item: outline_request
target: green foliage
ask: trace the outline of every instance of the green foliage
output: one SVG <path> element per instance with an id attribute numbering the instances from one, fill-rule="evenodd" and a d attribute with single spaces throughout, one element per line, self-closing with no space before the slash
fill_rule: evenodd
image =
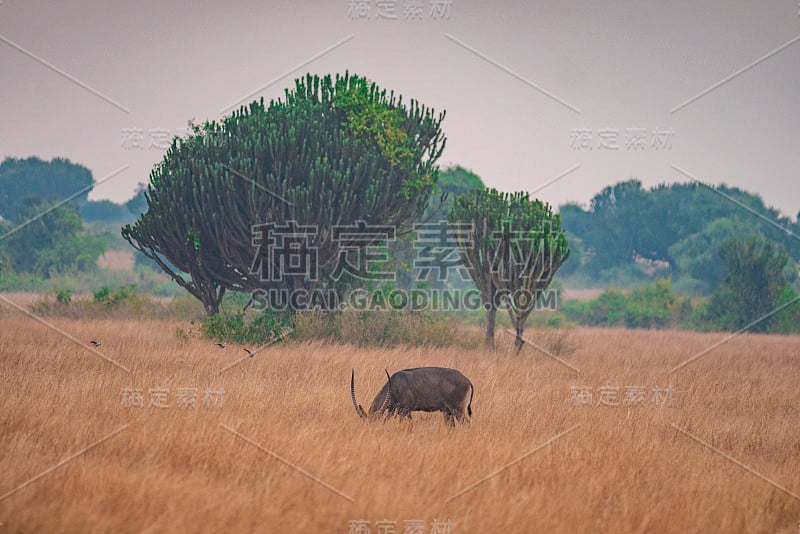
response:
<path id="1" fill-rule="evenodd" d="M 566 277 L 571 275 L 578 271 L 583 266 L 584 260 L 584 248 L 582 240 L 580 238 L 571 235 L 569 239 L 569 255 L 559 269 L 559 277 Z"/>
<path id="2" fill-rule="evenodd" d="M 707 294 L 720 282 L 722 264 L 716 252 L 718 246 L 726 237 L 756 234 L 781 245 L 796 261 L 800 259 L 800 241 L 791 235 L 800 233 L 800 221 L 793 221 L 776 210 L 765 206 L 762 199 L 756 195 L 722 185 L 713 190 L 698 183 L 662 185 L 647 190 L 635 179 L 607 187 L 593 198 L 587 211 L 574 204 L 566 204 L 559 209 L 565 229 L 583 241 L 584 259 L 576 274 L 604 284 L 618 277 L 612 272 L 624 273 L 625 268 L 637 261 L 667 262 L 674 269 L 677 276 L 697 280 L 696 289 Z M 737 204 L 741 204 L 786 230 L 768 224 Z"/>
<path id="3" fill-rule="evenodd" d="M 625 320 L 627 301 L 626 295 L 622 291 L 615 289 L 609 289 L 595 299 L 581 305 L 581 303 L 576 303 L 577 307 L 578 316 L 570 317 L 582 323 L 591 325 L 614 326 L 622 326 Z M 567 312 L 569 317 L 572 310 L 568 307 L 563 310 Z"/>
<path id="4" fill-rule="evenodd" d="M 203 124 L 185 139 L 175 139 L 163 161 L 153 170 L 145 196 L 149 208 L 135 224 L 123 227 L 122 236 L 204 304 L 209 314 L 216 313 L 226 290 L 247 292 L 257 289 L 308 289 L 315 284 L 303 276 L 286 276 L 280 281 L 263 280 L 249 272 L 254 263 L 253 225 L 293 221 L 319 229 L 307 245 L 315 249 L 321 267 L 331 262 L 338 251 L 330 236 L 333 224 L 354 224 L 358 221 L 407 227 L 417 220 L 427 205 L 438 178 L 437 161 L 445 144 L 440 125 L 444 117 L 412 100 L 408 105 L 364 78 L 347 74 L 335 78 L 310 76 L 296 80 L 294 90 L 287 90 L 284 101 L 254 102 L 221 121 Z M 257 259 L 265 271 L 271 271 L 270 258 L 266 255 Z"/>
<path id="5" fill-rule="evenodd" d="M 455 197 L 484 186 L 482 180 L 475 174 L 459 166 L 455 166 L 439 172 L 439 178 L 435 193 L 431 197 L 419 221 L 425 223 L 437 223 L 447 219 Z M 412 269 L 416 257 L 419 252 L 413 245 L 416 237 L 414 231 L 405 234 L 400 233 L 394 243 L 390 243 L 389 247 L 390 265 L 387 267 L 397 274 L 397 286 L 407 289 L 420 286 Z M 462 281 L 460 276 L 450 276 L 445 282 L 432 277 L 424 282 L 431 288 L 460 287 L 471 285 L 470 281 Z"/>
<path id="6" fill-rule="evenodd" d="M 668 328 L 671 324 L 676 298 L 672 293 L 669 280 L 663 279 L 650 284 L 634 289 L 629 296 L 627 309 L 625 315 L 625 325 L 631 328 Z"/>
<path id="7" fill-rule="evenodd" d="M 257 344 L 262 344 L 289 336 L 294 327 L 294 318 L 292 314 L 266 310 L 252 319 L 244 312 L 226 313 L 224 312 L 204 317 L 201 323 L 201 331 L 204 337 L 218 341 Z"/>
<path id="8" fill-rule="evenodd" d="M 128 300 L 136 299 L 137 293 L 137 289 L 134 284 L 130 284 L 121 287 L 115 290 L 113 290 L 107 286 L 104 286 L 98 290 L 93 292 L 93 300 L 96 302 L 111 305 Z"/>
<path id="9" fill-rule="evenodd" d="M 61 289 L 56 294 L 56 298 L 57 302 L 64 305 L 68 305 L 72 299 L 72 291 L 68 289 Z"/>
<path id="10" fill-rule="evenodd" d="M 479 176 L 471 171 L 457 165 L 441 171 L 439 174 L 439 178 L 437 186 L 437 194 L 432 198 L 430 203 L 426 210 L 424 218 L 427 219 L 436 214 L 435 220 L 444 219 L 448 217 L 456 197 L 473 191 L 477 189 L 485 187 L 483 182 Z M 444 194 L 444 203 L 440 202 Z"/>
<path id="11" fill-rule="evenodd" d="M 458 165 L 441 171 L 438 184 L 439 190 L 444 191 L 455 197 L 475 190 L 484 187 L 483 181 L 477 174 Z"/>
<path id="12" fill-rule="evenodd" d="M 193 298 L 188 306 L 185 299 L 178 299 L 168 302 L 139 293 L 134 286 L 124 286 L 116 289 L 105 287 L 94 292 L 93 298 L 89 299 L 73 296 L 71 290 L 62 290 L 57 293 L 55 299 L 48 297 L 41 298 L 29 307 L 32 312 L 43 317 L 59 317 L 77 320 L 111 319 L 116 320 L 139 319 L 174 320 L 194 320 L 202 315 L 202 309 Z"/>
<path id="13" fill-rule="evenodd" d="M 776 314 L 766 317 L 775 309 L 791 301 L 796 295 L 783 274 L 784 270 L 789 262 L 788 254 L 776 244 L 756 236 L 751 236 L 745 239 L 731 238 L 724 241 L 719 248 L 719 254 L 724 264 L 724 274 L 719 288 L 712 294 L 708 309 L 709 320 L 718 327 L 730 330 L 738 330 L 748 326 L 748 331 L 757 332 L 787 332 L 800 330 L 800 323 L 792 322 L 792 317 L 800 317 L 800 303 L 796 303 Z"/>
<path id="14" fill-rule="evenodd" d="M 125 202 L 125 207 L 128 209 L 129 213 L 136 217 L 140 216 L 147 211 L 148 205 L 147 199 L 146 197 L 147 185 L 140 182 L 135 191 L 133 196 L 129 200 Z"/>
<path id="15" fill-rule="evenodd" d="M 585 302 L 571 300 L 564 303 L 562 310 L 567 318 L 582 324 L 597 326 L 612 326 L 634 328 L 663 329 L 687 325 L 693 310 L 692 301 L 688 297 L 677 298 L 672 291 L 670 280 L 662 279 L 626 292 L 611 288 L 595 299 Z"/>
<path id="16" fill-rule="evenodd" d="M 29 214 L 25 208 L 32 202 L 40 203 L 54 200 L 58 201 L 73 196 L 77 192 L 82 191 L 69 202 L 75 207 L 85 203 L 93 182 L 91 172 L 84 166 L 71 163 L 68 159 L 56 158 L 48 162 L 35 157 L 25 159 L 7 158 L 0 164 L 0 216 L 17 224 L 27 220 Z"/>
<path id="17" fill-rule="evenodd" d="M 87 222 L 92 222 L 96 221 L 120 223 L 133 219 L 131 213 L 124 205 L 118 204 L 108 200 L 101 200 L 99 201 L 88 201 L 81 206 L 80 211 L 80 215 L 83 220 Z"/>
<path id="18" fill-rule="evenodd" d="M 49 281 L 30 273 L 17 273 L 9 269 L 4 270 L 0 268 L 0 291 L 45 291 L 53 289 L 49 285 Z"/>
<path id="19" fill-rule="evenodd" d="M 24 219 L 30 222 L 9 235 L 0 242 L 0 255 L 5 257 L 10 269 L 18 273 L 30 273 L 44 278 L 48 278 L 59 273 L 70 273 L 95 270 L 98 257 L 106 250 L 105 240 L 85 234 L 77 208 L 69 203 L 56 207 L 56 203 L 46 203 L 36 200 L 26 200 L 20 212 Z"/>
<path id="20" fill-rule="evenodd" d="M 718 286 L 721 280 L 724 265 L 722 259 L 718 253 L 719 244 L 731 237 L 742 237 L 748 235 L 752 232 L 752 225 L 746 224 L 740 220 L 723 217 L 712 221 L 699 232 L 692 234 L 670 246 L 669 253 L 674 259 L 677 271 L 703 283 L 703 292 L 707 293 Z"/>
<path id="21" fill-rule="evenodd" d="M 499 304 L 497 295 L 506 294 L 509 301 L 508 312 L 516 331 L 517 349 L 521 348 L 525 322 L 534 308 L 535 300 L 550 284 L 556 272 L 569 256 L 568 242 L 558 214 L 554 214 L 549 204 L 533 199 L 526 192 L 502 193 L 494 189 L 479 188 L 455 198 L 449 216 L 449 221 L 469 225 L 472 229 L 472 241 L 459 243 L 463 263 L 468 267 L 470 275 L 488 306 L 486 342 L 493 344 L 495 313 Z M 533 302 L 524 300 L 531 295 L 535 297 Z"/>

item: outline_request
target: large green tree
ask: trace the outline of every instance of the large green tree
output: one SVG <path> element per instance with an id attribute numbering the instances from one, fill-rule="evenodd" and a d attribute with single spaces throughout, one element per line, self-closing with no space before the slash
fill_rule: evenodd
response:
<path id="1" fill-rule="evenodd" d="M 445 114 L 438 115 L 412 99 L 408 104 L 362 77 L 346 74 L 335 78 L 312 76 L 298 79 L 282 100 L 253 103 L 220 122 L 206 123 L 187 138 L 174 140 L 163 161 L 152 171 L 146 197 L 149 207 L 136 223 L 122 228 L 125 239 L 157 264 L 204 304 L 208 313 L 215 314 L 226 290 L 304 289 L 332 282 L 326 278 L 339 252 L 333 238 L 333 226 L 358 224 L 408 226 L 421 216 L 438 181 L 437 162 L 445 143 L 440 126 Z M 317 281 L 305 273 L 282 273 L 278 280 L 271 275 L 282 268 L 263 246 L 254 247 L 254 240 L 269 230 L 264 224 L 306 236 L 293 251 L 300 256 L 312 251 L 320 271 Z"/>
<path id="2" fill-rule="evenodd" d="M 459 244 L 462 259 L 482 296 L 487 312 L 486 344 L 493 345 L 497 309 L 505 304 L 515 330 L 515 347 L 518 352 L 524 343 L 523 334 L 527 318 L 536 307 L 538 300 L 551 282 L 556 272 L 569 256 L 568 242 L 558 214 L 554 214 L 550 205 L 534 199 L 524 192 L 504 193 L 482 187 L 456 198 L 450 213 L 450 221 L 472 225 L 472 240 Z"/>
<path id="3" fill-rule="evenodd" d="M 27 200 L 38 199 L 43 201 L 60 200 L 76 195 L 71 202 L 78 207 L 86 201 L 93 182 L 92 174 L 87 168 L 63 158 L 55 158 L 48 162 L 35 157 L 25 159 L 7 158 L 0 165 L 0 217 L 19 223 L 24 221 L 24 213 Z"/>

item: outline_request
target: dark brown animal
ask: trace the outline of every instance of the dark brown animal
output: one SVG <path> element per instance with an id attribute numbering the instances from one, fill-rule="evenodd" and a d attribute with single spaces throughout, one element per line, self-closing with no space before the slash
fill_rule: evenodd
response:
<path id="1" fill-rule="evenodd" d="M 454 427 L 455 421 L 466 422 L 472 414 L 471 405 L 474 389 L 470 381 L 461 373 L 454 369 L 435 367 L 422 367 L 399 371 L 390 376 L 387 370 L 387 382 L 375 397 L 367 414 L 356 401 L 353 370 L 351 374 L 351 394 L 354 407 L 361 418 L 385 417 L 397 415 L 411 419 L 411 411 L 422 411 L 429 412 L 440 411 L 444 413 L 445 422 Z"/>

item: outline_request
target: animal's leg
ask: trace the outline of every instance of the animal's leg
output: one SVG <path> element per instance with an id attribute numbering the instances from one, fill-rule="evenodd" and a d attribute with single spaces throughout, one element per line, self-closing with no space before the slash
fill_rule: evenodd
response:
<path id="1" fill-rule="evenodd" d="M 455 427 L 455 421 L 456 417 L 452 412 L 448 411 L 444 412 L 444 418 L 447 425 L 451 427 Z"/>

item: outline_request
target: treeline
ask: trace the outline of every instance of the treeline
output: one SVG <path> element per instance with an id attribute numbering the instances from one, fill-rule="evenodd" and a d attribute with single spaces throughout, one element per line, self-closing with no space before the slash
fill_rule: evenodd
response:
<path id="1" fill-rule="evenodd" d="M 593 198 L 587 210 L 571 203 L 560 208 L 562 222 L 570 233 L 573 254 L 562 272 L 567 274 L 568 284 L 607 285 L 636 287 L 628 292 L 613 288 L 590 302 L 565 302 L 563 312 L 568 320 L 589 325 L 646 328 L 678 328 L 781 333 L 800 332 L 800 304 L 798 297 L 798 262 L 800 258 L 800 223 L 765 205 L 759 196 L 734 188 L 723 186 L 714 189 L 697 183 L 661 185 L 647 190 L 635 179 L 608 187 Z"/>
<path id="2" fill-rule="evenodd" d="M 122 245 L 118 225 L 134 220 L 146 206 L 142 184 L 128 203 L 118 204 L 107 200 L 95 201 L 87 200 L 95 182 L 91 170 L 62 157 L 46 161 L 36 157 L 22 159 L 6 158 L 0 165 L 0 289 L 37 289 L 47 285 L 48 281 L 63 277 L 96 273 L 98 258 L 108 250 L 110 244 Z"/>
<path id="3" fill-rule="evenodd" d="M 791 280 L 797 274 L 795 265 L 800 259 L 800 223 L 765 205 L 758 195 L 723 185 L 714 189 L 695 183 L 677 183 L 645 189 L 638 180 L 630 180 L 605 188 L 592 199 L 587 210 L 575 204 L 562 205 L 560 209 L 562 223 L 569 233 L 572 255 L 561 273 L 591 286 L 614 284 L 624 285 L 659 277 L 671 277 L 676 287 L 685 292 L 708 295 L 720 286 L 724 273 L 724 262 L 719 247 L 729 238 L 744 240 L 753 237 L 768 241 L 787 253 L 785 276 Z"/>

